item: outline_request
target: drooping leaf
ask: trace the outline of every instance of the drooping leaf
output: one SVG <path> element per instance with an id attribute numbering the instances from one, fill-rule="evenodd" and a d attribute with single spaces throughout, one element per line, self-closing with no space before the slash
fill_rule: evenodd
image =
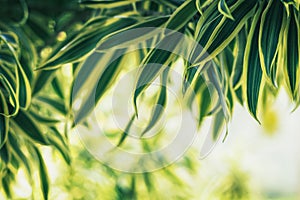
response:
<path id="1" fill-rule="evenodd" d="M 11 147 L 12 147 L 12 151 L 15 155 L 17 157 L 21 160 L 24 165 L 29 175 L 31 175 L 31 169 L 28 158 L 27 158 L 23 152 L 20 147 L 21 147 L 19 143 L 11 131 L 8 136 L 8 140 Z"/>
<path id="2" fill-rule="evenodd" d="M 290 90 L 292 94 L 292 95 L 294 99 L 296 95 L 296 91 L 299 83 L 298 77 L 299 79 L 298 73 L 299 67 L 300 69 L 299 54 L 300 56 L 299 49 L 299 37 L 300 32 L 299 29 L 300 23 L 297 18 L 298 17 L 294 14 L 294 10 L 293 7 L 290 7 L 290 14 L 288 26 L 287 25 L 285 37 L 286 43 L 286 52 L 285 57 L 286 55 L 286 60 L 285 64 L 287 68 L 288 79 Z"/>
<path id="3" fill-rule="evenodd" d="M 80 77 L 78 78 L 73 86 L 72 97 L 72 104 L 73 110 L 75 114 L 75 123 L 80 123 L 94 108 L 101 98 L 105 93 L 111 85 L 116 78 L 122 67 L 121 64 L 125 51 L 126 50 L 122 49 L 114 52 L 110 52 L 98 54 L 94 54 L 89 57 L 84 63 L 79 71 Z M 81 99 L 82 102 L 77 110 L 75 110 L 78 99 Z M 80 96 L 84 90 L 86 91 L 85 97 Z"/>
<path id="4" fill-rule="evenodd" d="M 36 153 L 38 159 L 39 165 L 39 175 L 41 187 L 43 194 L 44 199 L 47 200 L 48 200 L 49 188 L 50 183 L 48 175 L 47 167 L 46 166 L 43 158 L 39 150 L 35 147 L 34 148 L 34 149 Z"/>
<path id="5" fill-rule="evenodd" d="M 20 110 L 13 120 L 15 123 L 23 133 L 36 142 L 37 142 L 43 145 L 48 145 L 48 142 L 45 137 L 44 134 L 36 122 L 25 112 L 21 110 Z"/>
<path id="6" fill-rule="evenodd" d="M 246 76 L 245 75 L 246 81 L 245 88 L 247 104 L 250 112 L 257 121 L 258 121 L 257 114 L 257 110 L 260 91 L 262 79 L 262 70 L 259 57 L 259 51 L 258 47 L 259 39 L 259 33 L 260 21 L 262 10 L 264 6 L 261 4 L 252 22 L 249 34 L 247 40 L 247 42 L 244 57 L 244 65 Z"/>
<path id="7" fill-rule="evenodd" d="M 233 72 L 231 76 L 232 81 L 232 87 L 235 88 L 239 86 L 243 72 L 243 65 L 244 55 L 247 39 L 246 33 L 245 29 L 242 29 L 238 35 L 236 40 L 237 42 L 236 46 L 237 50 L 237 54 L 235 57 L 234 63 L 233 66 Z"/>
<path id="8" fill-rule="evenodd" d="M 182 39 L 178 34 L 174 33 L 172 34 L 167 36 L 162 40 L 159 43 L 152 51 L 150 51 L 144 60 L 141 65 L 141 69 L 139 73 L 137 82 L 135 86 L 133 100 L 136 113 L 137 115 L 137 99 L 138 97 L 152 82 L 160 73 L 172 60 L 175 56 L 174 53 L 179 52 L 175 50 L 178 46 L 180 44 L 180 40 Z M 174 41 L 179 41 L 175 43 Z"/>
<path id="9" fill-rule="evenodd" d="M 134 121 L 135 117 L 135 115 L 133 115 L 129 121 L 121 135 L 121 137 L 117 145 L 117 147 L 118 147 L 123 144 L 123 143 L 129 134 L 129 131 Z"/>
<path id="10" fill-rule="evenodd" d="M 149 122 L 146 127 L 143 131 L 141 135 L 142 136 L 148 132 L 158 121 L 161 117 L 163 113 L 164 109 L 166 105 L 167 99 L 167 87 L 168 73 L 170 68 L 168 67 L 163 71 L 161 81 L 161 87 L 160 89 L 158 98 L 156 102 L 155 108 L 153 109 L 151 117 Z"/>
<path id="11" fill-rule="evenodd" d="M 270 78 L 272 78 L 271 75 L 272 68 L 275 67 L 276 55 L 279 44 L 279 38 L 281 30 L 284 28 L 283 23 L 284 8 L 283 4 L 279 1 L 269 1 L 268 5 L 262 14 L 261 23 L 260 22 L 259 43 L 260 60 L 261 62 L 262 68 L 266 75 Z"/>

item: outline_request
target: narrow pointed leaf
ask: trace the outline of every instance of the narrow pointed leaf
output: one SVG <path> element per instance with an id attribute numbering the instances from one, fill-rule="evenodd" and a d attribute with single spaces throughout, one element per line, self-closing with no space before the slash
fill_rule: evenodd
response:
<path id="1" fill-rule="evenodd" d="M 125 28 L 119 31 L 114 32 L 103 38 L 100 43 L 97 49 L 101 51 L 112 48 L 125 48 L 138 43 L 145 41 L 150 38 L 152 38 L 162 32 L 162 29 L 155 29 L 155 27 L 159 27 L 161 26 L 168 20 L 169 16 L 164 16 L 160 17 L 150 18 L 149 20 L 143 21 L 139 23 Z"/>
<path id="2" fill-rule="evenodd" d="M 293 12 L 293 7 L 292 9 L 291 7 L 290 12 L 291 13 L 288 27 L 286 37 L 287 42 L 286 55 L 286 63 L 289 81 L 289 85 L 291 92 L 294 98 L 296 96 L 296 92 L 298 85 L 297 83 L 299 83 L 297 79 L 298 79 L 299 75 L 297 78 L 298 71 L 300 67 L 299 56 L 299 35 L 300 34 L 299 27 L 299 22 L 296 21 L 298 20 L 296 17 Z"/>
<path id="3" fill-rule="evenodd" d="M 258 43 L 259 41 L 259 32 L 261 12 L 263 6 L 261 5 L 259 10 L 256 14 L 252 22 L 250 31 L 247 40 L 244 59 L 244 66 L 246 74 L 246 83 L 245 88 L 247 103 L 250 112 L 257 121 L 258 121 L 257 114 L 257 110 L 260 91 L 262 79 L 262 70 L 259 57 Z"/>
<path id="4" fill-rule="evenodd" d="M 163 113 L 164 109 L 166 105 L 167 97 L 167 86 L 168 74 L 170 67 L 166 68 L 162 74 L 161 85 L 161 86 L 158 99 L 157 100 L 155 107 L 152 112 L 152 114 L 150 120 L 150 121 L 144 130 L 141 135 L 142 136 L 148 132 L 158 121 L 161 117 Z"/>
<path id="5" fill-rule="evenodd" d="M 262 15 L 260 26 L 259 39 L 259 46 L 260 58 L 263 71 L 265 71 L 266 75 L 270 78 L 271 78 L 271 72 L 275 62 L 277 50 L 279 45 L 279 38 L 281 30 L 283 26 L 283 22 L 284 8 L 283 4 L 279 1 L 274 0 L 276 1 L 269 1 L 268 5 L 267 6 Z"/>
<path id="6" fill-rule="evenodd" d="M 45 138 L 44 134 L 40 128 L 34 120 L 25 112 L 20 110 L 13 120 L 14 120 L 15 124 L 18 125 L 19 129 L 23 131 L 23 133 L 35 141 L 41 144 L 46 145 L 48 144 L 47 140 Z"/>
<path id="7" fill-rule="evenodd" d="M 226 0 L 220 0 L 218 6 L 219 11 L 225 16 L 230 19 L 233 20 L 234 20 L 234 19 L 228 6 L 226 2 Z"/>
<path id="8" fill-rule="evenodd" d="M 47 200 L 48 200 L 49 188 L 50 182 L 49 180 L 47 168 L 43 158 L 39 150 L 35 147 L 34 148 L 38 159 L 39 165 L 39 174 L 41 187 L 44 199 Z"/>
<path id="9" fill-rule="evenodd" d="M 175 11 L 171 16 L 166 25 L 166 28 L 169 29 L 174 30 L 178 30 L 185 26 L 197 12 L 197 10 L 196 5 L 194 0 L 187 0 L 178 8 Z"/>
<path id="10" fill-rule="evenodd" d="M 5 116 L 8 112 L 8 108 L 6 102 L 6 101 L 3 94 L 2 93 L 0 89 L 0 149 L 4 144 L 6 140 L 8 134 L 9 124 L 9 119 Z"/>

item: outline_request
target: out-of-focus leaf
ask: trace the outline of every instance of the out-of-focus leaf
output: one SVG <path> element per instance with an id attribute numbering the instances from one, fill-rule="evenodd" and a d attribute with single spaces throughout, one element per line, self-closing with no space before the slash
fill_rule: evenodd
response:
<path id="1" fill-rule="evenodd" d="M 163 113 L 164 109 L 166 105 L 167 97 L 167 86 L 168 74 L 170 67 L 168 67 L 163 71 L 161 81 L 161 87 L 159 92 L 159 96 L 156 103 L 155 108 L 153 109 L 150 121 L 144 130 L 141 135 L 142 136 L 148 132 L 158 121 L 161 117 Z"/>
<path id="2" fill-rule="evenodd" d="M 211 105 L 212 101 L 211 93 L 209 89 L 207 84 L 204 81 L 204 84 L 202 86 L 200 91 L 199 92 L 200 99 L 199 106 L 199 112 L 198 127 L 198 129 L 201 125 L 205 116 L 207 116 L 210 110 Z"/>
<path id="3" fill-rule="evenodd" d="M 40 115 L 37 109 L 30 108 L 29 114 L 30 112 L 30 114 L 35 120 L 44 125 L 51 126 L 56 124 L 62 121 L 60 120 L 62 119 L 57 119 L 49 117 L 43 116 L 41 113 Z"/>
<path id="4" fill-rule="evenodd" d="M 69 152 L 69 151 L 66 146 L 63 145 L 63 141 L 59 141 L 58 142 L 59 138 L 55 138 L 53 137 L 57 135 L 49 135 L 47 138 L 52 145 L 58 150 L 68 165 L 72 164 L 71 163 L 71 158 Z"/>
<path id="5" fill-rule="evenodd" d="M 220 110 L 215 116 L 213 122 L 213 127 L 212 132 L 214 141 L 215 139 L 216 141 L 218 137 L 219 137 L 223 127 L 224 127 L 226 120 L 224 114 L 222 110 Z"/>
<path id="6" fill-rule="evenodd" d="M 6 164 L 7 165 L 10 161 L 10 156 L 9 152 L 7 148 L 7 143 L 4 143 L 0 149 L 0 161 Z"/>
<path id="7" fill-rule="evenodd" d="M 121 137 L 117 145 L 117 147 L 121 146 L 127 137 L 130 129 L 134 121 L 135 117 L 135 115 L 133 115 L 130 120 L 126 126 L 124 131 L 122 132 Z"/>
<path id="8" fill-rule="evenodd" d="M 44 135 L 41 129 L 40 128 L 32 118 L 25 112 L 20 110 L 13 120 L 14 121 L 17 126 L 18 124 L 19 129 L 22 130 L 25 135 L 37 142 L 43 145 L 48 145 L 48 141 L 46 140 Z"/>
<path id="9" fill-rule="evenodd" d="M 290 14 L 288 26 L 286 28 L 285 41 L 286 39 L 286 52 L 285 57 L 286 55 L 286 60 L 285 64 L 287 68 L 288 81 L 292 96 L 293 96 L 294 99 L 296 95 L 296 91 L 299 84 L 299 80 L 296 80 L 299 78 L 298 73 L 299 67 L 300 69 L 299 54 L 300 56 L 299 49 L 299 41 L 300 35 L 299 37 L 300 32 L 299 29 L 300 23 L 297 18 L 298 17 L 294 14 L 294 10 L 293 7 L 290 7 Z"/>
<path id="10" fill-rule="evenodd" d="M 60 84 L 58 78 L 56 77 L 55 76 L 51 83 L 53 88 L 58 96 L 62 99 L 64 99 L 64 95 L 65 97 L 63 89 L 62 84 Z"/>
<path id="11" fill-rule="evenodd" d="M 39 73 L 38 73 L 36 78 L 35 81 L 32 94 L 34 96 L 41 90 L 44 88 L 45 84 L 52 80 L 55 74 L 54 72 L 57 70 L 42 70 L 44 71 L 39 71 Z"/>
<path id="12" fill-rule="evenodd" d="M 139 23 L 123 29 L 112 33 L 103 38 L 99 44 L 97 50 L 103 51 L 112 48 L 125 48 L 130 46 L 131 45 L 135 45 L 140 42 L 142 41 L 146 41 L 146 40 L 155 36 L 162 32 L 162 29 L 158 28 L 159 29 L 155 29 L 155 27 L 159 27 L 165 23 L 168 20 L 169 16 L 162 16 L 160 17 L 150 18 L 149 20 L 143 21 Z"/>
<path id="13" fill-rule="evenodd" d="M 24 165 L 29 175 L 31 175 L 31 169 L 28 158 L 27 158 L 23 152 L 20 148 L 20 145 L 17 140 L 13 135 L 14 134 L 10 132 L 8 136 L 8 140 L 11 147 L 12 151 L 15 155 L 17 157 L 21 160 Z"/>
<path id="14" fill-rule="evenodd" d="M 257 121 L 259 121 L 257 117 L 257 112 L 258 102 L 260 91 L 262 79 L 262 70 L 259 57 L 258 43 L 259 39 L 259 33 L 260 21 L 262 10 L 264 6 L 261 4 L 252 22 L 249 34 L 247 40 L 247 41 L 244 58 L 244 66 L 246 74 L 245 75 L 246 82 L 245 86 L 246 98 L 247 104 L 250 112 Z"/>
<path id="15" fill-rule="evenodd" d="M 228 6 L 226 2 L 226 0 L 220 0 L 218 5 L 218 9 L 223 15 L 232 20 L 234 20 L 234 19 Z"/>
<path id="16" fill-rule="evenodd" d="M 137 22 L 137 20 L 132 18 L 114 18 L 108 19 L 103 17 L 99 19 L 97 18 L 87 23 L 78 35 L 71 41 L 67 44 L 58 52 L 45 63 L 37 69 L 49 70 L 57 68 L 63 64 L 76 62 L 94 50 L 101 39 L 108 34 L 129 26 Z"/>
<path id="17" fill-rule="evenodd" d="M 272 79 L 271 74 L 272 68 L 275 67 L 276 55 L 279 44 L 279 38 L 281 30 L 284 28 L 283 23 L 284 8 L 283 4 L 279 1 L 269 1 L 267 6 L 262 15 L 260 26 L 259 39 L 259 45 L 260 59 L 263 72 L 270 78 Z M 271 81 L 274 82 L 274 80 Z"/>
<path id="18" fill-rule="evenodd" d="M 10 199 L 12 195 L 11 188 L 11 183 L 9 181 L 8 177 L 4 177 L 3 179 L 2 177 L 2 186 L 5 193 L 8 198 Z"/>
<path id="19" fill-rule="evenodd" d="M 67 112 L 67 108 L 65 106 L 64 102 L 63 102 L 59 99 L 52 98 L 45 96 L 40 96 L 36 97 L 36 100 L 43 103 L 51 108 L 52 108 L 57 111 L 60 112 L 60 113 L 65 115 Z"/>
<path id="20" fill-rule="evenodd" d="M 44 199 L 47 200 L 48 200 L 49 188 L 50 181 L 49 180 L 47 168 L 45 164 L 44 160 L 39 150 L 35 147 L 34 148 L 38 159 L 39 165 L 39 174 L 41 187 L 43 194 Z"/>
<path id="21" fill-rule="evenodd" d="M 207 73 L 209 78 L 209 81 L 212 83 L 216 90 L 218 94 L 220 104 L 222 108 L 223 114 L 223 115 L 225 118 L 226 122 L 228 122 L 230 117 L 230 113 L 228 109 L 228 107 L 226 101 L 226 97 L 224 93 L 223 89 L 225 86 L 221 84 L 220 79 L 215 68 L 215 64 L 213 62 L 212 66 L 207 69 Z"/>
<path id="22" fill-rule="evenodd" d="M 186 0 L 181 6 L 177 8 L 173 14 L 171 16 L 166 25 L 166 27 L 167 29 L 176 30 L 176 31 L 180 29 L 186 25 L 190 20 L 197 12 L 197 10 L 196 5 L 194 0 Z"/>

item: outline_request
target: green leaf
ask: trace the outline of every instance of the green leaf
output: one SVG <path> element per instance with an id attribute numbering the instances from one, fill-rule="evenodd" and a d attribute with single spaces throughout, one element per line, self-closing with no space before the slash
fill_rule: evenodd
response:
<path id="1" fill-rule="evenodd" d="M 24 165 L 30 177 L 31 173 L 31 169 L 28 158 L 25 155 L 21 149 L 20 150 L 21 145 L 20 145 L 15 137 L 11 131 L 8 136 L 8 141 L 11 147 L 12 151 L 16 157 L 20 159 Z"/>
<path id="2" fill-rule="evenodd" d="M 123 28 L 127 27 L 137 22 L 137 20 L 132 18 L 110 18 L 112 19 L 103 18 L 97 19 L 97 18 L 87 23 L 87 24 L 74 39 L 67 44 L 58 52 L 45 63 L 37 69 L 49 70 L 58 68 L 59 66 L 67 63 L 71 63 L 76 62 L 80 60 L 85 56 L 92 52 L 96 47 L 99 41 L 106 35 L 119 30 Z"/>
<path id="3" fill-rule="evenodd" d="M 235 88 L 237 88 L 240 84 L 241 79 L 243 72 L 243 64 L 244 56 L 246 45 L 247 39 L 246 32 L 245 28 L 244 30 L 243 28 L 237 36 L 236 43 L 237 54 L 235 57 L 234 63 L 233 66 L 233 72 L 231 76 L 232 87 Z"/>
<path id="4" fill-rule="evenodd" d="M 286 41 L 286 62 L 285 64 L 287 68 L 287 71 L 289 83 L 289 87 L 291 91 L 293 97 L 294 99 L 296 95 L 296 91 L 299 84 L 299 80 L 296 80 L 299 78 L 298 73 L 299 67 L 300 69 L 299 54 L 299 36 L 300 33 L 299 28 L 299 22 L 296 16 L 293 11 L 295 10 L 291 7 L 290 6 L 290 10 L 291 16 L 290 14 L 288 26 L 286 29 L 285 39 Z"/>
<path id="5" fill-rule="evenodd" d="M 256 10 L 256 6 L 257 2 L 255 1 L 237 1 L 232 7 L 232 14 L 235 20 L 228 19 L 227 17 L 215 14 L 212 16 L 205 16 L 212 13 L 213 9 L 209 9 L 204 13 L 203 17 L 208 18 L 203 21 L 201 19 L 199 22 L 201 26 L 201 23 L 203 28 L 199 28 L 199 33 L 197 37 L 197 40 L 204 49 L 206 51 L 199 52 L 199 50 L 194 51 L 194 57 L 196 57 L 195 64 L 193 65 L 197 65 L 202 62 L 206 62 L 212 58 L 213 58 L 218 54 L 233 40 L 243 27 L 249 18 L 252 17 Z"/>
<path id="6" fill-rule="evenodd" d="M 4 96 L 0 89 L 0 149 L 1 149 L 5 142 L 8 134 L 9 124 L 9 120 L 6 115 L 7 115 L 8 111 L 8 109 Z"/>
<path id="7" fill-rule="evenodd" d="M 3 74 L 0 73 L 0 82 L 4 87 L 6 91 L 9 95 L 9 102 L 6 103 L 10 103 L 11 107 L 13 107 L 13 111 L 10 111 L 4 115 L 8 116 L 6 117 L 14 116 L 16 115 L 19 109 L 19 103 L 18 101 L 14 90 L 10 83 Z M 1 111 L 0 113 L 2 113 Z"/>
<path id="8" fill-rule="evenodd" d="M 222 86 L 216 67 L 216 65 L 214 62 L 207 70 L 208 78 L 209 76 L 209 81 L 212 83 L 218 94 L 220 105 L 221 105 L 224 117 L 226 120 L 226 122 L 228 122 L 230 117 L 230 113 L 226 102 L 226 97 L 223 91 L 224 85 Z"/>
<path id="9" fill-rule="evenodd" d="M 43 145 L 48 145 L 48 141 L 46 140 L 44 135 L 41 129 L 40 128 L 32 118 L 25 112 L 21 110 L 20 110 L 13 120 L 20 130 L 30 138 L 39 143 Z"/>
<path id="10" fill-rule="evenodd" d="M 46 84 L 53 79 L 53 78 L 55 74 L 54 72 L 56 71 L 54 68 L 53 70 L 49 70 L 39 71 L 37 74 L 37 76 L 35 80 L 35 83 L 34 83 L 32 95 L 34 96 L 43 89 Z"/>
<path id="11" fill-rule="evenodd" d="M 284 28 L 283 24 L 284 6 L 280 1 L 274 0 L 269 2 L 266 8 L 262 14 L 260 26 L 259 39 L 259 51 L 260 59 L 263 71 L 269 78 L 272 78 L 271 75 L 272 68 L 275 67 L 276 56 L 279 44 L 279 38 L 281 30 Z"/>
<path id="12" fill-rule="evenodd" d="M 134 95 L 133 100 L 136 113 L 136 115 L 138 115 L 137 110 L 137 99 L 140 94 L 145 90 L 160 73 L 172 60 L 175 56 L 173 53 L 177 51 L 175 49 L 179 46 L 181 38 L 175 33 L 169 35 L 159 42 L 156 48 L 152 49 L 147 55 L 143 62 L 141 63 L 141 67 L 139 73 L 137 82 L 135 86 Z M 174 42 L 174 41 L 178 41 L 179 42 Z"/>
<path id="13" fill-rule="evenodd" d="M 162 32 L 162 29 L 155 29 L 155 27 L 159 27 L 165 23 L 168 20 L 169 16 L 163 16 L 159 17 L 151 18 L 149 19 L 141 22 L 125 28 L 119 31 L 114 32 L 108 35 L 101 40 L 97 49 L 98 50 L 103 51 L 112 48 L 124 48 L 134 44 L 135 45 L 140 42 L 145 41 L 148 39 L 152 38 Z"/>
<path id="14" fill-rule="evenodd" d="M 244 65 L 246 76 L 245 78 L 246 82 L 245 86 L 246 98 L 247 104 L 250 112 L 257 121 L 259 122 L 258 118 L 257 117 L 257 110 L 258 102 L 260 91 L 262 79 L 262 70 L 259 57 L 258 42 L 259 44 L 259 36 L 260 20 L 263 7 L 263 5 L 261 4 L 252 22 L 249 34 L 247 40 L 247 41 L 244 58 Z"/>
<path id="15" fill-rule="evenodd" d="M 68 148 L 64 145 L 62 141 L 58 140 L 60 139 L 56 137 L 54 139 L 55 134 L 51 135 L 50 137 L 50 134 L 47 138 L 49 141 L 51 145 L 52 145 L 59 151 L 63 158 L 69 166 L 71 163 L 71 159 Z"/>
<path id="16" fill-rule="evenodd" d="M 142 136 L 148 132 L 158 121 L 161 117 L 163 113 L 164 109 L 166 105 L 167 99 L 167 85 L 168 75 L 170 67 L 168 67 L 163 71 L 161 81 L 161 87 L 159 92 L 159 96 L 156 102 L 155 107 L 152 112 L 152 114 L 150 120 L 150 121 L 144 130 L 141 135 Z"/>
<path id="17" fill-rule="evenodd" d="M 67 109 L 64 103 L 65 102 L 63 102 L 59 99 L 53 98 L 46 96 L 39 96 L 34 99 L 37 100 L 39 102 L 43 103 L 48 106 L 64 115 L 67 113 Z"/>
<path id="18" fill-rule="evenodd" d="M 234 19 L 228 6 L 226 2 L 226 0 L 220 0 L 218 5 L 218 9 L 220 12 L 221 13 L 228 18 L 232 20 L 234 20 Z"/>
<path id="19" fill-rule="evenodd" d="M 135 115 L 133 115 L 130 120 L 126 126 L 124 131 L 123 131 L 120 139 L 117 145 L 117 147 L 118 147 L 123 144 L 123 143 L 127 137 L 130 129 L 132 125 L 135 118 Z"/>
<path id="20" fill-rule="evenodd" d="M 59 81 L 57 77 L 54 77 L 54 78 L 51 83 L 54 90 L 58 96 L 62 99 L 64 99 L 64 88 L 63 88 L 61 83 Z"/>
<path id="21" fill-rule="evenodd" d="M 82 66 L 78 73 L 79 77 L 76 81 L 73 87 L 72 97 L 73 107 L 75 106 L 77 99 L 81 99 L 82 102 L 79 109 L 75 111 L 75 122 L 80 123 L 94 108 L 96 103 L 100 101 L 101 98 L 109 88 L 119 73 L 122 67 L 121 62 L 123 58 L 124 54 L 126 50 L 122 49 L 114 52 L 106 53 L 94 54 L 89 57 Z M 89 92 L 83 97 L 80 96 L 81 92 L 85 90 Z M 116 60 L 110 60 L 114 58 Z"/>
<path id="22" fill-rule="evenodd" d="M 197 12 L 197 10 L 196 5 L 194 0 L 186 0 L 181 6 L 177 8 L 173 14 L 171 16 L 166 25 L 167 30 L 168 29 L 175 30 L 179 30 L 186 25 Z"/>
<path id="23" fill-rule="evenodd" d="M 102 8 L 111 9 L 117 7 L 123 6 L 130 5 L 137 2 L 138 2 L 143 0 L 80 0 L 79 3 L 85 6 L 92 8 Z"/>
<path id="24" fill-rule="evenodd" d="M 34 149 L 36 153 L 38 159 L 39 165 L 39 174 L 41 187 L 43 194 L 44 199 L 47 200 L 48 198 L 49 191 L 49 187 L 50 181 L 49 180 L 47 168 L 44 161 L 42 156 L 39 150 L 35 147 L 34 148 Z"/>
<path id="25" fill-rule="evenodd" d="M 10 155 L 7 147 L 7 143 L 4 143 L 0 149 L 0 160 L 2 164 L 2 162 L 5 163 L 7 165 L 9 164 L 10 160 Z"/>
<path id="26" fill-rule="evenodd" d="M 199 93 L 200 100 L 199 101 L 199 116 L 198 123 L 198 127 L 199 129 L 204 119 L 209 113 L 212 101 L 211 93 L 209 89 L 208 84 L 207 86 L 205 82 L 204 83 L 198 93 Z"/>
<path id="27" fill-rule="evenodd" d="M 49 126 L 55 125 L 63 120 L 61 119 L 56 119 L 41 115 L 37 109 L 30 108 L 29 114 L 33 117 L 31 118 L 33 118 L 41 124 Z"/>
<path id="28" fill-rule="evenodd" d="M 6 39 L 1 35 L 0 34 L 0 39 L 2 39 L 9 49 L 13 56 L 17 67 L 16 68 L 16 83 L 17 81 L 16 88 L 16 96 L 17 96 L 19 100 L 19 104 L 21 108 L 27 109 L 28 108 L 31 101 L 31 89 L 29 81 L 18 59 L 18 56 L 12 45 L 6 41 Z"/>
<path id="29" fill-rule="evenodd" d="M 213 135 L 211 136 L 213 136 L 213 140 L 217 140 L 219 137 L 222 130 L 222 127 L 224 127 L 226 120 L 226 119 L 222 110 L 220 110 L 215 116 L 213 122 L 213 127 L 212 131 Z"/>

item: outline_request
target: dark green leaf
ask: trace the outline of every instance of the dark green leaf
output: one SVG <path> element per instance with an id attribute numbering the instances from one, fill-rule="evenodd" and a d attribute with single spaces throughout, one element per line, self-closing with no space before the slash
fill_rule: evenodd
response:
<path id="1" fill-rule="evenodd" d="M 9 126 L 9 119 L 4 115 L 8 114 L 8 109 L 7 104 L 4 97 L 0 89 L 0 149 L 4 144 L 6 140 L 8 132 Z"/>
<path id="2" fill-rule="evenodd" d="M 283 23 L 284 8 L 283 4 L 279 1 L 275 0 L 276 1 L 269 1 L 268 5 L 267 6 L 262 15 L 260 26 L 259 39 L 259 47 L 260 57 L 262 68 L 265 72 L 268 77 L 272 78 L 271 75 L 272 67 L 276 67 L 274 66 L 276 59 L 276 57 L 277 49 L 279 45 L 279 39 L 280 33 L 282 28 L 284 28 Z"/>
<path id="3" fill-rule="evenodd" d="M 42 156 L 39 150 L 35 147 L 34 147 L 36 154 L 38 158 L 39 166 L 39 174 L 41 187 L 43 194 L 44 199 L 47 200 L 48 198 L 49 191 L 49 187 L 50 181 L 49 180 L 47 168 L 44 161 Z"/>
<path id="4" fill-rule="evenodd" d="M 246 77 L 247 77 L 246 81 L 245 90 L 247 99 L 247 103 L 249 110 L 255 119 L 258 121 L 257 114 L 257 110 L 258 102 L 260 91 L 262 79 L 262 70 L 259 57 L 258 42 L 259 44 L 259 30 L 260 24 L 261 12 L 263 8 L 263 5 L 260 5 L 259 11 L 256 14 L 252 22 L 246 45 L 244 61 L 244 67 L 246 70 Z"/>
<path id="5" fill-rule="evenodd" d="M 45 138 L 44 134 L 36 123 L 26 112 L 20 110 L 13 120 L 23 132 L 25 134 L 35 141 L 41 144 L 46 145 L 48 144 L 47 140 Z"/>
<path id="6" fill-rule="evenodd" d="M 228 6 L 226 2 L 226 0 L 220 0 L 218 6 L 219 11 L 225 16 L 230 19 L 233 20 L 234 20 L 234 19 Z"/>
<path id="7" fill-rule="evenodd" d="M 296 92 L 298 86 L 298 82 L 297 78 L 300 76 L 297 76 L 300 63 L 299 60 L 299 37 L 298 39 L 300 33 L 299 30 L 299 21 L 297 24 L 297 20 L 298 20 L 294 14 L 293 10 L 294 10 L 291 6 L 290 8 L 290 12 L 289 23 L 287 31 L 286 39 L 287 44 L 286 49 L 286 59 L 287 59 L 286 63 L 289 81 L 289 86 L 293 97 L 295 98 Z"/>
<path id="8" fill-rule="evenodd" d="M 171 16 L 166 25 L 166 29 L 177 30 L 175 31 L 179 30 L 186 25 L 197 12 L 197 10 L 196 5 L 194 0 L 186 0 L 181 6 L 177 8 L 173 14 Z"/>

